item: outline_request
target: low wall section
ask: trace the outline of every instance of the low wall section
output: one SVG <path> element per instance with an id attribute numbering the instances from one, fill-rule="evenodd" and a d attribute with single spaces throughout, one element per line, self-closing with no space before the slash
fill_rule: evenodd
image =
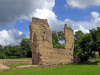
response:
<path id="1" fill-rule="evenodd" d="M 22 63 L 25 64 L 32 64 L 32 60 L 0 60 L 1 63 L 5 65 L 14 65 Z"/>
<path id="2" fill-rule="evenodd" d="M 41 54 L 42 62 L 45 63 L 58 63 L 56 64 L 60 63 L 69 64 L 67 63 L 72 63 L 73 59 L 73 51 L 69 49 L 57 49 L 51 48 L 47 48 L 43 47 L 45 48 L 41 47 L 39 52 L 41 52 L 42 56 Z"/>

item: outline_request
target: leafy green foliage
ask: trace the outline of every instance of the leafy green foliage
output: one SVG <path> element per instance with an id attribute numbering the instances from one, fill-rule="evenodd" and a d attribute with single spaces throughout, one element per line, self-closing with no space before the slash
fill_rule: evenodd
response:
<path id="1" fill-rule="evenodd" d="M 4 49 L 3 48 L 1 44 L 0 46 L 0 50 L 2 53 Z"/>
<path id="2" fill-rule="evenodd" d="M 52 36 L 53 42 L 52 40 L 53 44 L 59 44 L 58 36 L 57 35 L 56 31 L 52 31 Z"/>
<path id="3" fill-rule="evenodd" d="M 6 57 L 4 53 L 0 51 L 0 59 L 5 59 Z"/>
<path id="4" fill-rule="evenodd" d="M 64 45 L 59 43 L 59 41 L 64 40 L 64 32 L 63 31 L 55 32 L 57 31 L 52 31 L 52 40 L 53 48 L 62 49 L 64 48 Z"/>
<path id="5" fill-rule="evenodd" d="M 91 39 L 91 34 L 84 34 L 80 35 L 80 33 L 78 39 L 74 40 L 76 41 L 74 47 L 75 45 L 75 53 L 76 51 L 75 55 L 77 53 L 79 56 L 82 62 L 83 61 L 87 61 L 92 54 L 91 44 L 92 38 Z M 79 32 L 80 32 L 80 31 L 79 30 Z"/>
<path id="6" fill-rule="evenodd" d="M 61 40 L 64 40 L 64 32 L 63 31 L 58 31 L 60 32 L 57 32 L 59 42 Z"/>
<path id="7" fill-rule="evenodd" d="M 0 47 L 0 59 L 5 59 L 6 57 L 4 53 L 3 52 L 4 49 L 3 48 L 1 44 Z"/>
<path id="8" fill-rule="evenodd" d="M 100 54 L 100 27 L 97 27 L 97 30 L 95 29 L 88 30 L 91 32 L 86 34 L 82 33 L 82 31 L 80 31 L 80 30 L 75 33 L 75 37 L 74 48 L 74 57 L 76 53 L 77 54 L 78 54 L 81 60 L 82 61 L 86 61 L 90 58 L 88 57 L 92 57 L 96 56 L 94 52 L 92 51 L 99 51 Z"/>
<path id="9" fill-rule="evenodd" d="M 20 43 L 19 45 L 13 46 L 9 45 L 2 47 L 0 44 L 0 57 L 1 59 L 6 58 L 12 58 L 12 59 L 16 58 L 20 58 L 31 57 L 31 53 L 30 44 L 30 39 L 26 38 L 23 38 Z"/>
<path id="10" fill-rule="evenodd" d="M 20 51 L 17 46 L 12 46 L 10 50 L 7 50 L 7 54 L 8 58 L 21 58 L 22 57 L 22 53 Z"/>
<path id="11" fill-rule="evenodd" d="M 80 30 L 76 32 L 75 33 L 74 37 L 75 36 L 74 49 L 74 57 L 75 55 L 76 54 L 78 54 L 82 53 L 82 50 L 79 43 L 80 43 L 81 39 L 81 37 L 85 34 Z"/>
<path id="12" fill-rule="evenodd" d="M 22 51 L 21 52 L 23 57 L 31 57 L 31 52 L 30 43 L 30 39 L 26 38 L 23 38 L 20 43 L 20 45 L 22 49 Z"/>
<path id="13" fill-rule="evenodd" d="M 90 34 L 92 35 L 92 46 L 91 46 L 94 51 L 99 51 L 100 47 L 100 27 L 97 27 L 97 30 L 95 29 L 90 30 Z"/>

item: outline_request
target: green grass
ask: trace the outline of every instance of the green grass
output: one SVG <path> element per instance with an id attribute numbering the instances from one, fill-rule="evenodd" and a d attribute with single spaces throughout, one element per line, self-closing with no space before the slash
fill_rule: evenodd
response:
<path id="1" fill-rule="evenodd" d="M 15 65 L 8 65 L 10 69 L 15 68 L 16 68 L 16 66 L 28 65 L 29 64 L 25 64 L 22 63 Z"/>
<path id="2" fill-rule="evenodd" d="M 47 67 L 42 69 L 41 67 L 35 68 L 26 68 L 14 70 L 8 71 L 9 72 L 0 73 L 0 75 L 100 75 L 100 64 L 99 62 L 97 66 L 94 62 L 94 64 L 92 63 L 93 64 L 87 63 L 89 64 L 72 64 L 61 66 Z"/>
<path id="3" fill-rule="evenodd" d="M 33 59 L 31 58 L 15 58 L 13 59 L 0 59 L 1 60 L 25 60 L 23 59 L 28 60 Z"/>

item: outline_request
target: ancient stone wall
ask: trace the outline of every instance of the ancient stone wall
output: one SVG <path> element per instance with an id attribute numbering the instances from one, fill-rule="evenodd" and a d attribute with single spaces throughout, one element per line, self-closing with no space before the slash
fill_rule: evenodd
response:
<path id="1" fill-rule="evenodd" d="M 25 64 L 32 64 L 32 60 L 0 60 L 0 64 L 1 63 L 4 65 L 14 65 L 22 63 Z"/>
<path id="2" fill-rule="evenodd" d="M 32 57 L 32 64 L 43 64 L 47 63 L 45 64 L 49 63 L 47 64 L 54 63 L 67 63 L 65 64 L 72 62 L 73 62 L 73 55 L 74 43 L 74 39 L 73 30 L 65 25 L 64 31 L 65 33 L 65 49 L 54 49 L 52 43 L 52 32 L 50 31 L 49 24 L 48 25 L 47 19 L 41 19 L 33 17 L 32 20 L 32 21 L 29 27 L 30 27 L 30 37 L 31 43 L 30 47 L 31 45 Z"/>
<path id="3" fill-rule="evenodd" d="M 63 63 L 68 64 L 66 63 L 72 62 L 73 58 L 73 55 L 69 50 L 65 49 L 56 49 L 52 48 L 54 49 L 48 48 L 41 48 L 42 53 L 41 51 L 42 55 L 42 62 L 45 63 L 49 63 L 47 64 L 51 63 L 55 63 L 58 64 L 59 63 Z"/>

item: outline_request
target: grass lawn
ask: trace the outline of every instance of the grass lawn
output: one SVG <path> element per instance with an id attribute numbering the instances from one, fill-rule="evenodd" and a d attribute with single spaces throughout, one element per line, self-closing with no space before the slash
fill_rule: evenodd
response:
<path id="1" fill-rule="evenodd" d="M 0 75 L 100 75 L 100 63 L 97 64 L 99 65 L 93 64 L 80 64 L 82 65 L 78 64 L 72 64 L 61 66 L 47 67 L 42 69 L 41 67 L 35 68 L 26 68 L 14 70 L 8 71 L 9 72 L 0 73 Z"/>
<path id="2" fill-rule="evenodd" d="M 29 65 L 27 64 L 19 63 L 21 64 L 12 65 L 8 65 L 10 69 L 16 68 L 16 66 Z M 30 63 L 30 65 L 31 65 L 31 64 Z"/>
<path id="3" fill-rule="evenodd" d="M 1 60 L 25 60 L 23 59 L 28 60 L 33 59 L 31 58 L 15 58 L 13 59 L 0 59 Z"/>

